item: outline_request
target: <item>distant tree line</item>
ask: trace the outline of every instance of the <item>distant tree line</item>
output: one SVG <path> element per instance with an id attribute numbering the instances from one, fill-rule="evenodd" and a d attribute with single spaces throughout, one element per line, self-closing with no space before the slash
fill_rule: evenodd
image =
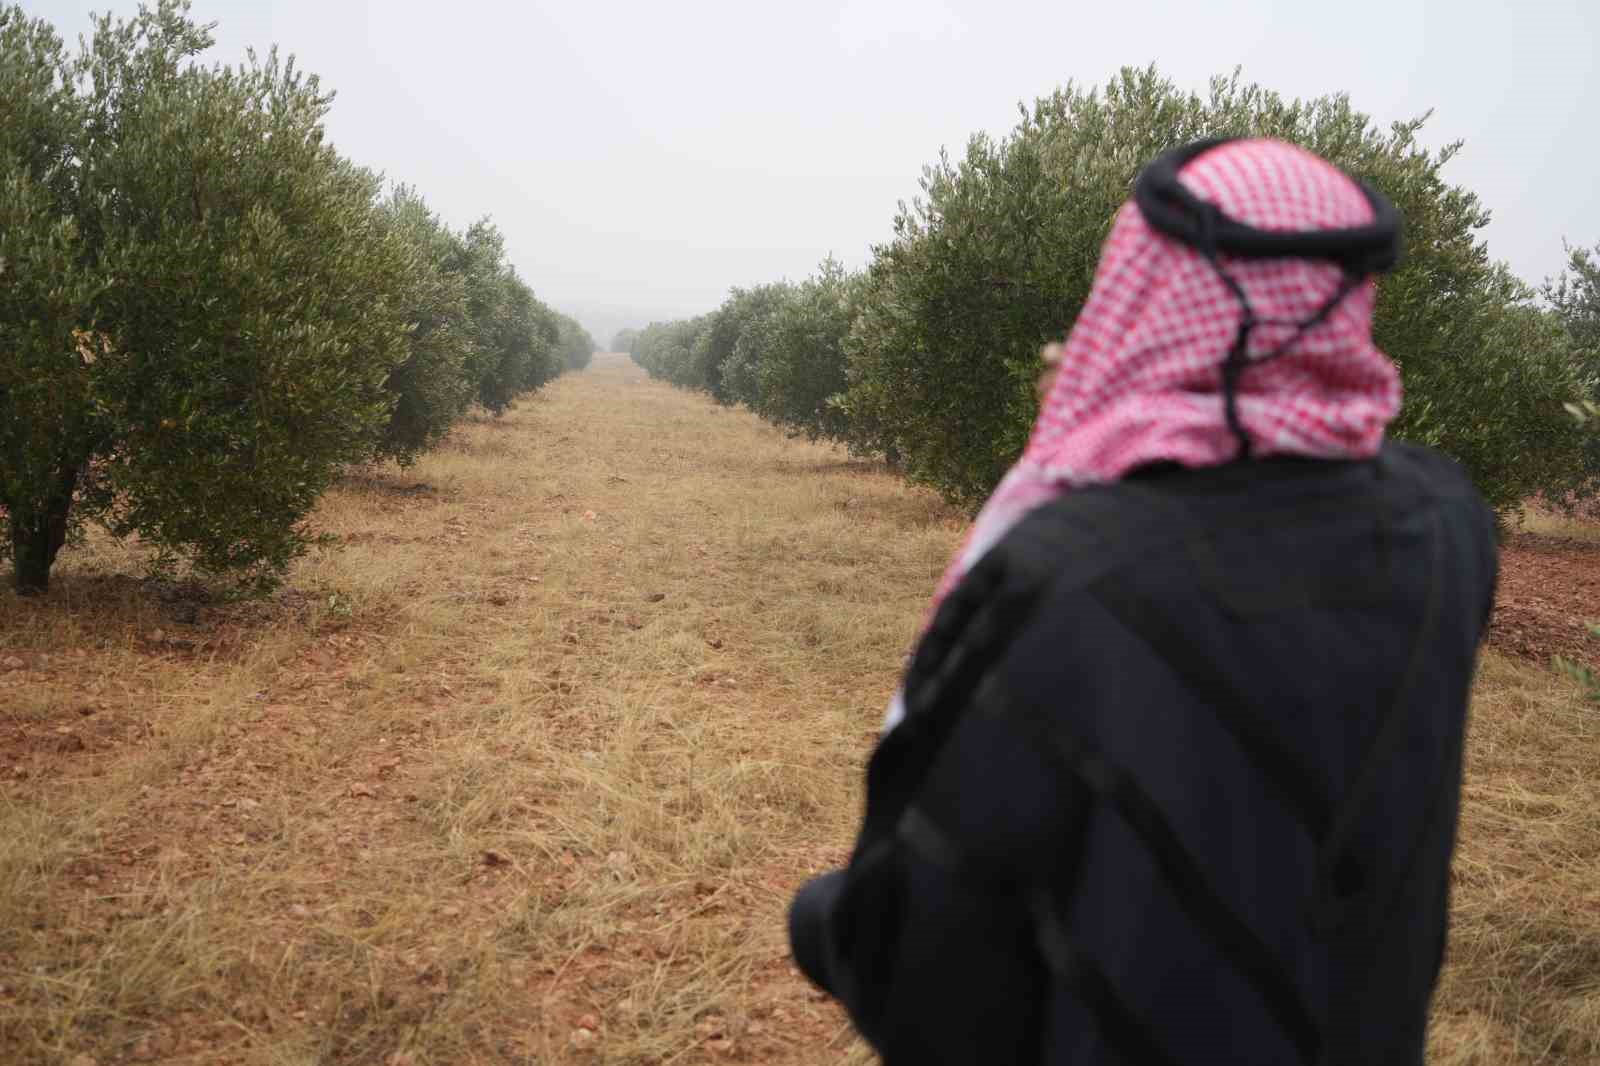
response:
<path id="1" fill-rule="evenodd" d="M 302 521 L 344 465 L 385 458 L 408 464 L 437 443 L 473 403 L 499 415 L 519 397 L 589 359 L 594 343 L 576 322 L 541 303 L 506 259 L 502 235 L 486 218 L 461 233 L 444 224 L 412 188 L 386 189 L 380 176 L 345 159 L 325 139 L 323 124 L 332 96 L 275 51 L 234 66 L 205 66 L 196 58 L 213 44 L 209 28 L 192 21 L 187 0 L 162 0 L 127 20 L 99 16 L 82 48 L 72 54 L 49 23 L 0 3 L 0 558 L 10 557 L 19 591 L 43 590 L 58 553 L 90 521 L 246 583 L 269 585 L 307 544 Z"/>
<path id="2" fill-rule="evenodd" d="M 891 241 L 875 247 L 869 267 L 851 275 L 830 260 L 809 280 L 733 290 L 721 308 L 693 320 L 653 324 L 631 339 L 632 357 L 654 376 L 749 408 L 800 434 L 842 442 L 858 453 L 882 455 L 957 504 L 976 506 L 1019 453 L 1036 415 L 1040 347 L 1065 333 L 1087 296 L 1102 242 L 1141 165 L 1167 148 L 1208 135 L 1265 135 L 1298 143 L 1382 189 L 1406 216 L 1405 265 L 1380 283 L 1374 339 L 1400 365 L 1408 397 L 1393 434 L 1439 448 L 1464 463 L 1495 508 L 1507 513 L 1534 492 L 1559 497 L 1588 487 L 1600 469 L 1600 448 L 1562 410 L 1563 403 L 1594 394 L 1600 378 L 1595 252 L 1574 251 L 1566 274 L 1537 293 L 1490 259 L 1478 235 L 1489 215 L 1474 194 L 1441 176 L 1459 144 L 1431 152 L 1417 142 L 1423 118 L 1379 129 L 1343 95 L 1290 101 L 1235 76 L 1214 78 L 1206 95 L 1185 94 L 1149 68 L 1125 70 L 1100 89 L 1069 85 L 1035 102 L 1007 137 L 973 136 L 959 161 L 944 155 L 923 170 L 921 197 L 899 208 Z"/>

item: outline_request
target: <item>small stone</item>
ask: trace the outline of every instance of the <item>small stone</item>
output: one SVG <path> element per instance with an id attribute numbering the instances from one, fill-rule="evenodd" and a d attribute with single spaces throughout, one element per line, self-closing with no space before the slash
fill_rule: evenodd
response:
<path id="1" fill-rule="evenodd" d="M 0 661 L 0 668 L 7 670 L 19 670 L 24 668 L 26 664 L 20 657 L 14 656 L 9 656 Z"/>
<path id="2" fill-rule="evenodd" d="M 132 1049 L 131 1056 L 136 1061 L 152 1061 L 158 1058 L 161 1052 L 157 1045 L 157 1039 L 153 1036 L 147 1035 L 139 1040 Z"/>
<path id="3" fill-rule="evenodd" d="M 594 1030 L 579 1028 L 572 1031 L 570 1042 L 573 1048 L 582 1050 L 592 1047 L 598 1039 L 598 1035 Z"/>
<path id="4" fill-rule="evenodd" d="M 502 853 L 492 849 L 484 852 L 483 861 L 485 865 L 493 867 L 507 865 L 510 860 Z"/>
<path id="5" fill-rule="evenodd" d="M 600 1022 L 597 1016 L 592 1013 L 587 1013 L 579 1017 L 576 1023 L 578 1028 L 593 1031 L 598 1031 L 600 1027 Z"/>
<path id="6" fill-rule="evenodd" d="M 290 913 L 298 918 L 304 919 L 311 917 L 311 910 L 303 904 L 296 903 L 290 906 Z"/>
<path id="7" fill-rule="evenodd" d="M 151 632 L 150 639 L 155 642 L 160 642 L 164 640 L 166 636 L 165 632 L 162 628 L 157 628 Z"/>

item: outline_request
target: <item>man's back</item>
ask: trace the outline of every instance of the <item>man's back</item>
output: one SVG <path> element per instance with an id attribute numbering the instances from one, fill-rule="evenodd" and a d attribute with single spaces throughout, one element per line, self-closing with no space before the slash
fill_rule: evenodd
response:
<path id="1" fill-rule="evenodd" d="M 1029 515 L 983 558 L 942 607 L 906 679 L 907 719 L 887 736 L 870 764 L 867 822 L 851 868 L 834 886 L 825 945 L 798 953 L 841 998 L 889 1063 L 1308 1062 L 1419 1063 L 1426 1008 L 1442 953 L 1468 682 L 1494 584 L 1493 520 L 1456 467 L 1424 450 L 1388 444 L 1378 460 L 1331 463 L 1293 459 L 1147 472 L 1106 487 L 1068 494 Z"/>

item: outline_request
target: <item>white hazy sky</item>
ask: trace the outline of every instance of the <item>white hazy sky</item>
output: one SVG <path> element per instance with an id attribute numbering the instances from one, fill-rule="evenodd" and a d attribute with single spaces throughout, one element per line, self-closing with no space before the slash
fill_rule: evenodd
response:
<path id="1" fill-rule="evenodd" d="M 600 329 L 712 308 L 731 286 L 806 276 L 828 252 L 856 267 L 889 235 L 897 201 L 915 196 L 920 169 L 946 145 L 956 154 L 973 131 L 1006 132 L 1018 105 L 1070 80 L 1102 84 L 1119 66 L 1154 64 L 1183 88 L 1203 88 L 1208 77 L 1242 65 L 1245 77 L 1292 97 L 1348 91 L 1355 105 L 1383 124 L 1434 109 L 1426 143 L 1467 142 L 1445 175 L 1477 192 L 1495 215 L 1487 234 L 1491 253 L 1533 283 L 1561 268 L 1563 238 L 1589 246 L 1600 240 L 1600 74 L 1600 0 L 1124 0 L 1021 2 L 1014 0 L 680 0 L 674 3 L 361 0 L 195 0 L 195 17 L 218 23 L 216 61 L 276 42 L 338 93 L 328 128 L 345 153 L 419 189 L 455 225 L 490 213 L 506 233 L 512 259 L 540 296 Z M 85 28 L 90 9 L 132 13 L 135 0 L 20 0 L 71 39 Z"/>

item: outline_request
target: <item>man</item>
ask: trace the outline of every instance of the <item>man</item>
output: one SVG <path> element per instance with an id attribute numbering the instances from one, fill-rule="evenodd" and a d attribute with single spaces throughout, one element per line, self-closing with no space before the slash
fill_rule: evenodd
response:
<path id="1" fill-rule="evenodd" d="M 1399 259 L 1399 220 L 1389 202 L 1312 154 L 1273 140 L 1230 140 L 1191 144 L 1151 163 L 1113 225 L 1087 302 L 1064 344 L 1025 452 L 986 505 L 945 579 L 869 770 L 866 820 L 849 867 L 807 884 L 790 910 L 794 955 L 808 976 L 839 998 L 889 1066 L 1130 1063 L 1421 1064 L 1428 1004 L 1444 951 L 1466 703 L 1497 572 L 1492 517 L 1458 467 L 1432 452 L 1383 440 L 1401 401 L 1397 369 L 1370 341 L 1374 280 Z"/>

